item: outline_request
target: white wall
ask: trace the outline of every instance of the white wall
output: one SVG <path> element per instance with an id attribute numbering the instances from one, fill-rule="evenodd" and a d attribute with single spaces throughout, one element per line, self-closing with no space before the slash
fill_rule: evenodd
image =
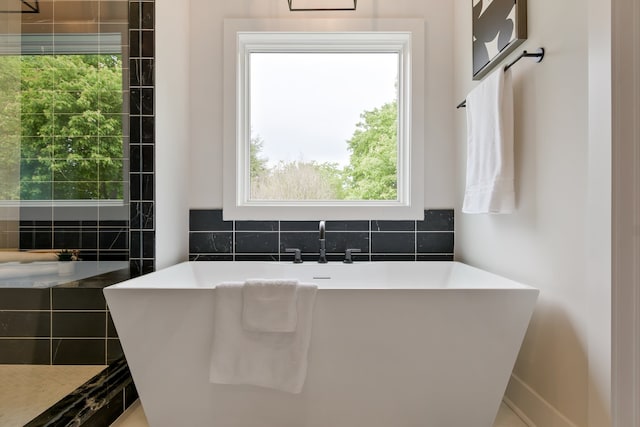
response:
<path id="1" fill-rule="evenodd" d="M 590 103 L 607 98 L 606 51 L 596 45 L 607 45 L 600 36 L 606 33 L 607 14 L 591 11 L 582 0 L 539 0 L 528 4 L 529 37 L 515 55 L 523 49 L 533 51 L 542 45 L 547 51 L 541 64 L 525 59 L 512 68 L 515 93 L 515 151 L 517 211 L 511 215 L 497 216 L 456 214 L 456 255 L 463 261 L 540 288 L 539 302 L 515 368 L 506 396 L 538 426 L 607 426 L 609 417 L 610 327 L 610 215 L 610 140 L 607 136 L 607 105 L 601 105 L 598 111 L 605 116 L 590 113 Z M 462 99 L 476 83 L 471 81 L 471 1 L 455 0 L 455 99 Z M 455 119 L 458 154 L 458 194 L 462 195 L 464 182 L 466 117 L 462 110 Z M 591 60 L 597 54 L 604 63 Z M 600 2 L 606 12 L 608 2 Z"/>
<path id="2" fill-rule="evenodd" d="M 190 208 L 222 208 L 222 167 L 223 79 L 222 56 L 223 19 L 228 18 L 285 18 L 290 19 L 323 18 L 419 18 L 425 19 L 426 50 L 425 169 L 425 208 L 451 208 L 454 203 L 454 146 L 452 142 L 453 112 L 450 108 L 453 84 L 451 72 L 453 59 L 452 46 L 452 4 L 438 0 L 397 0 L 391 1 L 373 0 L 359 3 L 357 12 L 312 13 L 306 12 L 290 13 L 285 0 L 237 0 L 231 1 L 191 0 L 190 45 L 190 77 L 191 153 Z"/>
<path id="3" fill-rule="evenodd" d="M 155 176 L 156 182 L 155 215 L 156 241 L 156 268 L 160 269 L 185 260 L 188 254 L 188 222 L 189 150 L 189 1 L 156 0 L 156 96 L 155 100 L 156 124 Z"/>

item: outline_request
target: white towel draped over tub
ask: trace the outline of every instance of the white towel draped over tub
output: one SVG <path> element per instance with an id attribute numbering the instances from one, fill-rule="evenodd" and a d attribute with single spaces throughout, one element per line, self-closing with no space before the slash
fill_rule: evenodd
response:
<path id="1" fill-rule="evenodd" d="M 462 211 L 464 213 L 511 213 L 515 207 L 513 143 L 514 136 L 513 113 L 513 92 L 511 80 L 511 71 L 499 68 L 470 92 L 466 99 L 467 121 L 467 164 L 466 187 Z"/>
<path id="2" fill-rule="evenodd" d="M 250 283 L 223 283 L 216 286 L 215 293 L 213 340 L 209 379 L 211 383 L 253 385 L 281 390 L 292 393 L 300 393 L 303 387 L 307 370 L 307 358 L 311 335 L 312 317 L 317 286 L 312 284 L 297 284 L 295 292 L 295 302 L 291 308 L 296 312 L 294 329 L 290 332 L 277 332 L 257 330 L 251 325 L 251 321 L 259 319 L 265 312 L 259 312 L 268 306 L 251 308 L 256 310 L 250 315 L 249 328 L 245 327 L 245 313 L 243 293 L 251 295 L 251 289 L 243 289 L 248 285 L 263 295 L 268 283 L 260 284 L 252 280 Z M 275 285 L 272 296 L 279 293 L 281 297 L 274 297 L 277 302 L 272 306 L 287 309 L 287 297 L 291 295 L 291 288 L 279 281 L 280 286 Z M 279 328 L 291 326 L 291 316 L 286 314 L 263 317 Z"/>

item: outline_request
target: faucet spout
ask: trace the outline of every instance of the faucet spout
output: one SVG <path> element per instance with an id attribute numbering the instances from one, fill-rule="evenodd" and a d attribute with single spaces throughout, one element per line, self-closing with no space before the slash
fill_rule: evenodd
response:
<path id="1" fill-rule="evenodd" d="M 326 251 L 325 228 L 325 221 L 320 221 L 319 224 L 319 247 L 320 245 L 319 258 L 318 263 L 327 263 L 326 255 Z"/>

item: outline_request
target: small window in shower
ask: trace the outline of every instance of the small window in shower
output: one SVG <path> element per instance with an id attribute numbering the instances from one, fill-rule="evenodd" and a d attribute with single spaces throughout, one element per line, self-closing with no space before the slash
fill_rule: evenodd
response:
<path id="1" fill-rule="evenodd" d="M 108 32 L 109 25 L 114 28 L 122 25 L 108 14 L 127 6 L 125 2 L 97 3 L 80 3 L 61 2 L 55 11 L 59 24 L 53 25 L 46 22 L 53 14 L 51 3 L 41 3 L 41 13 L 21 18 L 15 33 L 0 34 L 0 107 L 3 113 L 0 117 L 0 176 L 0 205 L 49 206 L 123 205 L 127 198 L 127 148 L 125 136 L 128 132 L 128 97 L 123 70 L 123 53 L 128 41 L 121 31 Z M 83 15 L 102 16 L 100 25 L 72 20 Z M 123 21 L 126 28 L 126 12 Z"/>

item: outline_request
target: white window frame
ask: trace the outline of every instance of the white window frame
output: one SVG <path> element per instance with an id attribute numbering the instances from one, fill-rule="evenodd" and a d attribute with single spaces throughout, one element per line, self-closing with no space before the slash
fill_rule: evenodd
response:
<path id="1" fill-rule="evenodd" d="M 293 20 L 234 20 L 225 20 L 224 39 L 224 115 L 223 148 L 223 215 L 226 220 L 307 220 L 328 219 L 332 220 L 379 219 L 422 219 L 424 214 L 424 24 L 422 20 L 329 20 L 315 19 Z M 250 200 L 249 151 L 250 147 L 249 56 L 255 52 L 391 52 L 399 54 L 398 123 L 398 199 L 393 201 L 262 201 Z"/>

